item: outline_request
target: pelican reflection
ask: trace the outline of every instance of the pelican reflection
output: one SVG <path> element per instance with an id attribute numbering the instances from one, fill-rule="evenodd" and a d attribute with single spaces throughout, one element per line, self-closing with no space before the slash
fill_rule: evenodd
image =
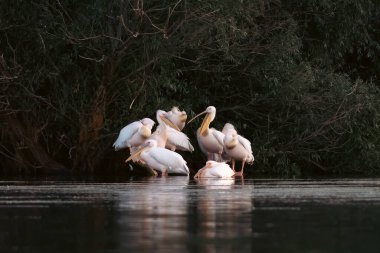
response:
<path id="1" fill-rule="evenodd" d="M 175 243 L 177 251 L 186 252 L 229 252 L 233 250 L 234 244 L 244 242 L 247 248 L 251 250 L 252 220 L 252 198 L 253 190 L 252 185 L 242 185 L 234 179 L 202 179 L 194 181 L 186 177 L 177 176 L 173 177 L 157 177 L 142 181 L 126 184 L 130 188 L 121 193 L 119 206 L 122 211 L 120 224 L 126 227 L 128 238 L 119 238 L 122 242 L 128 244 L 129 248 L 135 248 L 145 252 L 166 252 L 164 247 L 170 243 Z M 222 247 L 219 241 L 231 240 L 231 243 Z"/>

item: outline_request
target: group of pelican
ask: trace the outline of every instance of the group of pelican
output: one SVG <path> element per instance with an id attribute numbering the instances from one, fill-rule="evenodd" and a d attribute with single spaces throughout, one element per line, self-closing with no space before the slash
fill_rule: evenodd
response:
<path id="1" fill-rule="evenodd" d="M 186 124 L 187 116 L 186 111 L 180 111 L 178 107 L 174 107 L 169 111 L 157 110 L 156 115 L 158 125 L 152 134 L 152 130 L 155 122 L 148 118 L 144 118 L 138 121 L 133 122 L 121 129 L 118 137 L 113 146 L 116 150 L 129 148 L 130 155 L 126 162 L 131 161 L 147 166 L 155 176 L 158 170 L 162 175 L 175 174 L 180 174 L 189 175 L 189 169 L 186 162 L 181 155 L 175 152 L 176 150 L 193 152 L 194 150 L 188 137 L 182 131 Z M 206 165 L 197 172 L 194 178 L 205 178 L 209 177 L 222 178 L 230 178 L 234 176 L 243 176 L 243 170 L 246 163 L 252 164 L 254 160 L 250 141 L 238 134 L 236 130 L 232 124 L 226 123 L 222 131 L 219 131 L 214 128 L 210 128 L 210 124 L 215 118 L 217 109 L 213 106 L 209 106 L 202 112 L 193 117 L 188 123 L 200 116 L 206 114 L 199 129 L 196 134 L 198 143 L 203 153 L 207 155 L 207 160 Z M 241 171 L 235 171 L 235 160 L 242 161 Z M 225 162 L 231 161 L 232 168 Z"/>

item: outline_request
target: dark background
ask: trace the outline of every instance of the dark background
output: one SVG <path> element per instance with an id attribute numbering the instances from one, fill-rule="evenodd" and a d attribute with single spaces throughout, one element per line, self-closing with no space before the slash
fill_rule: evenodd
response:
<path id="1" fill-rule="evenodd" d="M 380 47 L 380 4 L 378 0 L 296 1 L 287 0 L 217 1 L 114 0 L 110 1 L 43 0 L 0 0 L 0 175 L 23 175 L 72 173 L 82 175 L 117 175 L 131 173 L 123 161 L 127 156 L 126 152 L 113 150 L 112 145 L 122 127 L 133 121 L 146 117 L 155 118 L 156 109 L 168 110 L 175 105 L 186 111 L 190 117 L 211 105 L 217 107 L 217 116 L 211 126 L 221 129 L 226 122 L 233 123 L 240 134 L 252 142 L 256 164 L 245 172 L 271 176 L 380 175 L 379 89 Z M 185 127 L 184 131 L 190 137 L 197 152 L 183 155 L 194 172 L 206 161 L 196 144 L 195 133 L 199 121 Z"/>

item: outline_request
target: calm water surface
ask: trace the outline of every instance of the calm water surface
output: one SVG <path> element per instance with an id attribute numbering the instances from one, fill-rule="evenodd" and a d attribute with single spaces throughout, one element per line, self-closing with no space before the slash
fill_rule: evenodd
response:
<path id="1" fill-rule="evenodd" d="M 307 181 L 303 180 L 215 180 L 195 181 L 186 177 L 131 179 L 122 183 L 96 183 L 41 181 L 0 181 L 0 252 L 182 252 L 380 252 L 380 179 Z"/>

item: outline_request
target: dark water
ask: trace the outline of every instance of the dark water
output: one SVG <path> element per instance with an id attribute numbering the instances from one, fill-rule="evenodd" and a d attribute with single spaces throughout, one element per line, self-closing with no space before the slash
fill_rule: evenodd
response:
<path id="1" fill-rule="evenodd" d="M 336 180 L 314 181 L 248 180 L 211 180 L 196 182 L 185 177 L 170 177 L 134 180 L 130 180 L 123 183 L 87 183 L 40 181 L 28 182 L 12 181 L 0 182 L 0 252 L 182 252 L 380 252 L 380 180 Z"/>

